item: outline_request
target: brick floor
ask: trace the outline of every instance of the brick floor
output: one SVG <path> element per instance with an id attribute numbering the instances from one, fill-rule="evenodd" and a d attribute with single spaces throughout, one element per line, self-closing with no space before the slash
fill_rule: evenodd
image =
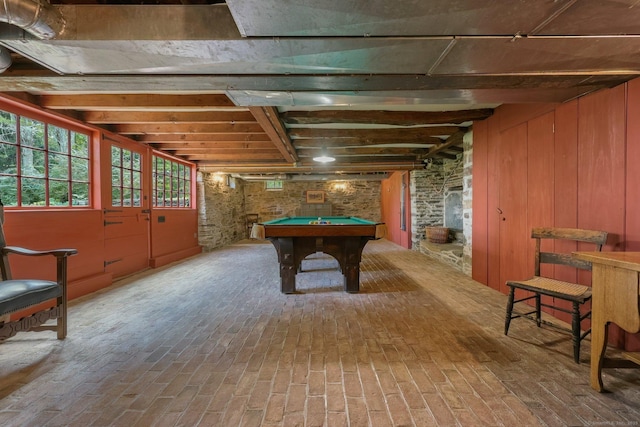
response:
<path id="1" fill-rule="evenodd" d="M 403 426 L 533 426 L 640 425 L 640 370 L 605 370 L 604 381 L 611 393 L 599 394 L 589 387 L 589 344 L 583 343 L 581 365 L 573 363 L 570 335 L 518 319 L 513 322 L 508 338 L 502 334 L 506 297 L 417 252 L 407 251 L 385 240 L 368 243 L 363 256 L 360 294 L 342 292 L 342 278 L 333 259 L 320 253 L 305 261 L 298 279 L 299 295 L 280 294 L 276 250 L 268 243 L 244 241 L 171 266 L 129 277 L 110 288 L 71 302 L 68 338 L 60 343 L 51 332 L 21 334 L 0 344 L 0 426 Z"/>

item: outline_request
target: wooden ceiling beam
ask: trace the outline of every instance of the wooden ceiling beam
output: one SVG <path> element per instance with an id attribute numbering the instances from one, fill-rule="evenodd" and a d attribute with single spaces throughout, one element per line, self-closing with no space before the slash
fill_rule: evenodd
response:
<path id="1" fill-rule="evenodd" d="M 398 162 L 419 162 L 415 155 L 409 155 L 401 156 L 403 155 L 391 156 L 367 155 L 358 156 L 356 155 L 344 155 L 346 156 L 335 155 L 336 161 L 330 164 L 368 164 L 372 167 L 379 163 Z M 312 161 L 311 164 L 314 164 L 321 168 L 325 166 Z M 303 160 L 309 160 L 309 157 L 305 157 Z"/>
<path id="2" fill-rule="evenodd" d="M 444 157 L 446 153 L 443 152 L 453 146 L 462 144 L 464 135 L 466 132 L 466 130 L 461 130 L 451 135 L 444 143 L 437 146 L 432 147 L 427 154 L 426 158 L 433 157 L 437 155 Z"/>
<path id="3" fill-rule="evenodd" d="M 165 143 L 171 143 L 177 141 L 194 141 L 217 142 L 230 142 L 234 141 L 238 142 L 261 141 L 265 141 L 269 142 L 272 140 L 264 133 L 260 134 L 226 133 L 217 133 L 215 134 L 154 134 L 138 135 L 133 137 L 136 141 L 148 143 L 156 143 L 160 144 Z"/>
<path id="4" fill-rule="evenodd" d="M 457 157 L 456 155 L 443 152 L 440 152 L 434 156 L 444 158 L 451 160 L 455 160 Z"/>
<path id="5" fill-rule="evenodd" d="M 204 133 L 208 134 L 225 133 L 234 133 L 243 134 L 248 133 L 261 134 L 265 133 L 260 124 L 256 123 L 219 124 L 199 123 L 156 124 L 148 124 L 142 123 L 140 124 L 117 124 L 110 127 L 113 132 L 126 135 L 139 134 L 159 134 L 163 133 L 172 134 Z"/>
<path id="6" fill-rule="evenodd" d="M 413 156 L 425 155 L 428 153 L 428 149 L 411 148 L 389 148 L 386 147 L 382 148 L 333 148 L 325 152 L 333 157 L 344 156 L 380 155 L 415 155 Z M 300 158 L 305 157 L 311 157 L 318 156 L 321 151 L 318 147 L 318 149 L 309 149 L 299 150 L 298 154 Z"/>
<path id="7" fill-rule="evenodd" d="M 145 111 L 154 110 L 160 110 L 175 111 L 181 109 L 203 110 L 225 108 L 237 108 L 233 102 L 224 94 L 196 94 L 182 95 L 160 94 L 112 94 L 52 95 L 39 95 L 39 105 L 45 108 L 54 109 L 99 110 L 122 110 L 133 111 L 141 109 Z"/>
<path id="8" fill-rule="evenodd" d="M 88 123 L 97 124 L 121 124 L 144 123 L 166 123 L 189 122 L 216 123 L 255 123 L 256 121 L 252 114 L 248 111 L 85 111 L 80 114 L 80 119 Z"/>
<path id="9" fill-rule="evenodd" d="M 441 124 L 445 123 L 458 124 L 469 121 L 483 120 L 493 115 L 493 109 L 479 109 L 475 110 L 443 111 L 423 112 L 409 111 L 341 110 L 297 111 L 287 111 L 280 115 L 283 122 L 287 124 L 311 125 L 324 124 L 380 124 L 404 126 L 431 124 Z"/>
<path id="10" fill-rule="evenodd" d="M 441 144 L 444 140 L 436 137 L 428 137 L 408 135 L 397 135 L 392 138 L 378 138 L 373 135 L 370 135 L 366 137 L 362 137 L 326 138 L 296 139 L 293 140 L 295 146 L 302 146 L 298 144 L 304 144 L 304 141 L 314 141 L 316 146 L 356 146 L 377 145 L 400 144 L 433 144 L 437 145 Z"/>
<path id="11" fill-rule="evenodd" d="M 357 138 L 361 140 L 379 140 L 384 139 L 390 141 L 399 140 L 403 138 L 426 138 L 445 135 L 447 136 L 459 131 L 461 127 L 455 126 L 431 126 L 427 127 L 407 128 L 377 129 L 336 129 L 314 128 L 295 128 L 289 129 L 289 136 L 294 139 L 299 138 L 330 138 L 338 140 L 342 138 Z"/>
<path id="12" fill-rule="evenodd" d="M 194 149 L 187 149 L 171 150 L 173 155 L 182 156 L 192 156 L 197 157 L 206 155 L 217 156 L 223 155 L 228 156 L 233 156 L 239 158 L 249 158 L 262 157 L 276 159 L 281 159 L 282 157 L 278 150 L 274 148 L 270 149 L 234 149 L 216 150 L 204 149 L 200 150 Z"/>
<path id="13" fill-rule="evenodd" d="M 357 138 L 324 139 L 315 138 L 307 139 L 294 139 L 293 144 L 296 149 L 307 148 L 332 148 L 366 146 L 404 144 L 417 144 L 424 145 L 424 148 L 428 148 L 432 146 L 441 144 L 443 140 L 436 137 L 429 137 L 427 138 L 404 138 L 401 140 L 387 141 L 389 140 L 365 140 Z"/>
<path id="14" fill-rule="evenodd" d="M 276 149 L 271 141 L 261 142 L 245 142 L 239 141 L 237 142 L 175 142 L 153 143 L 149 143 L 151 146 L 160 150 L 215 150 L 238 149 Z"/>
<path id="15" fill-rule="evenodd" d="M 283 158 L 280 152 L 276 151 L 271 151 L 268 153 L 257 153 L 250 150 L 246 155 L 234 154 L 212 154 L 208 153 L 204 154 L 195 154 L 188 153 L 179 156 L 191 161 L 211 160 L 226 161 L 231 161 L 256 162 L 268 160 L 274 160 L 283 161 Z"/>
<path id="16" fill-rule="evenodd" d="M 295 148 L 293 146 L 285 128 L 279 120 L 278 112 L 275 107 L 250 107 L 249 109 L 259 123 L 281 153 L 285 160 L 292 162 L 296 162 L 298 160 Z"/>

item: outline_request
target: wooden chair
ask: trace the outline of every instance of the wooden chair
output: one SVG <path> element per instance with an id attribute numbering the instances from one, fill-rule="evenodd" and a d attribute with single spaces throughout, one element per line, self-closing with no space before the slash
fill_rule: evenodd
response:
<path id="1" fill-rule="evenodd" d="M 504 332 L 507 336 L 511 320 L 518 317 L 524 317 L 536 321 L 538 327 L 541 327 L 541 307 L 546 307 L 571 314 L 572 318 L 571 327 L 575 362 L 579 364 L 580 343 L 590 333 L 590 329 L 582 333 L 581 324 L 583 320 L 590 317 L 590 309 L 582 314 L 579 308 L 591 299 L 591 287 L 541 276 L 541 264 L 552 264 L 569 266 L 577 269 L 592 270 L 589 262 L 576 259 L 569 253 L 540 251 L 543 239 L 556 239 L 591 243 L 595 245 L 595 250 L 599 251 L 606 242 L 607 232 L 567 228 L 533 228 L 532 233 L 532 238 L 536 239 L 535 260 L 535 274 L 531 279 L 520 281 L 507 281 L 506 285 L 510 288 L 507 306 Z M 513 313 L 513 307 L 515 303 L 529 300 L 535 299 L 535 309 L 525 313 Z M 573 304 L 571 310 L 555 305 L 555 299 L 569 301 Z M 534 294 L 515 300 L 515 289 L 527 291 Z M 541 296 L 548 296 L 553 298 L 554 303 L 548 303 L 541 301 Z M 530 317 L 535 313 L 535 318 Z"/>
<path id="2" fill-rule="evenodd" d="M 51 330 L 57 332 L 57 338 L 61 340 L 67 336 L 67 257 L 77 253 L 76 249 L 59 249 L 43 251 L 38 251 L 17 247 L 7 246 L 3 228 L 4 218 L 4 208 L 0 201 L 0 266 L 2 282 L 0 280 L 0 340 L 6 339 L 24 331 L 36 331 Z M 57 262 L 57 278 L 55 282 L 41 279 L 12 279 L 9 261 L 9 254 L 16 254 L 26 256 L 39 256 L 50 255 L 55 257 Z M 55 300 L 51 308 L 51 304 L 30 315 L 17 320 L 10 321 L 10 314 L 19 311 L 35 306 L 41 306 L 44 302 Z M 43 324 L 50 320 L 56 320 L 55 324 L 49 325 Z"/>
<path id="3" fill-rule="evenodd" d="M 252 236 L 251 235 L 252 228 L 254 224 L 255 223 L 259 222 L 259 214 L 251 214 L 251 213 L 245 215 L 245 221 L 248 237 Z"/>

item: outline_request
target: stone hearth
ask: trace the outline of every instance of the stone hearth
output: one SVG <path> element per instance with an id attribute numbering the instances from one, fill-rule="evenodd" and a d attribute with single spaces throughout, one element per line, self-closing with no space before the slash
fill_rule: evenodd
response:
<path id="1" fill-rule="evenodd" d="M 432 243 L 427 240 L 421 240 L 419 249 L 421 253 L 445 263 L 453 266 L 459 270 L 463 270 L 463 244 L 459 243 L 445 243 L 441 244 L 437 243 Z"/>

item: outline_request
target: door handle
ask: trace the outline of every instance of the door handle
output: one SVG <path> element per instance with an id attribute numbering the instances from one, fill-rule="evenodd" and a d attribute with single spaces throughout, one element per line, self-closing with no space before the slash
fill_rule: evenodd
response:
<path id="1" fill-rule="evenodd" d="M 496 208 L 498 213 L 501 215 L 503 212 L 500 208 Z"/>

